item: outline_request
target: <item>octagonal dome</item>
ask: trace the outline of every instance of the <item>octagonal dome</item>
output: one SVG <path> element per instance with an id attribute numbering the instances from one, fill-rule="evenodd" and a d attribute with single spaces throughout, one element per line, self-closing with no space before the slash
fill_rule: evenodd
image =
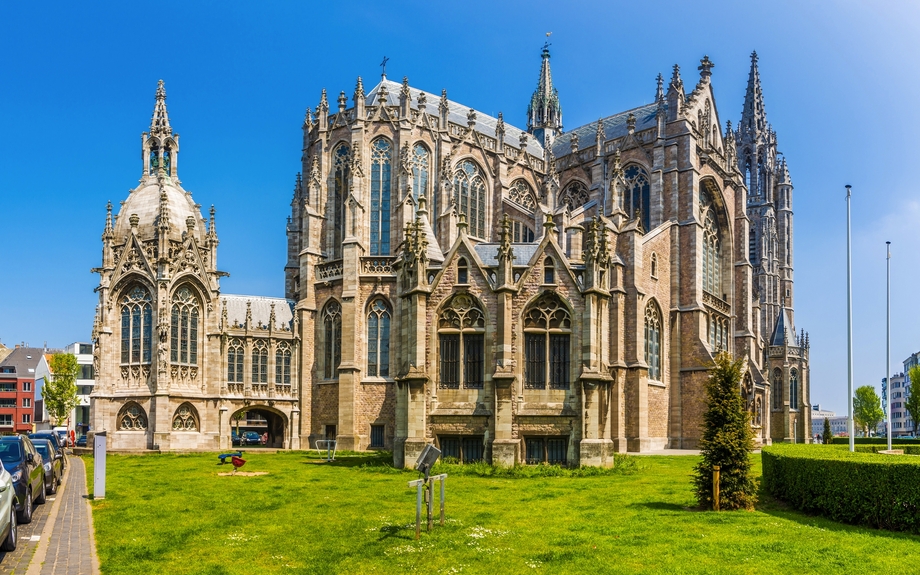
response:
<path id="1" fill-rule="evenodd" d="M 145 178 L 141 185 L 132 191 L 121 207 L 114 227 L 115 237 L 122 242 L 128 237 L 131 227 L 130 220 L 132 215 L 138 215 L 137 235 L 141 240 L 149 240 L 155 237 L 159 222 L 161 189 L 166 193 L 166 205 L 170 229 L 169 234 L 170 239 L 181 240 L 188 227 L 187 223 L 189 216 L 195 221 L 194 236 L 199 243 L 203 242 L 205 234 L 205 221 L 189 194 L 173 183 L 165 182 L 161 187 L 154 178 Z"/>

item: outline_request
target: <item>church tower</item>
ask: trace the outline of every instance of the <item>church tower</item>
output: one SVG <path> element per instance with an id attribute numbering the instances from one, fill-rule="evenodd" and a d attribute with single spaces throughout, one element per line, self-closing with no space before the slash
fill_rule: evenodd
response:
<path id="1" fill-rule="evenodd" d="M 557 90 L 553 86 L 550 65 L 549 43 L 547 41 L 542 50 L 542 62 L 538 84 L 528 107 L 528 133 L 532 134 L 544 148 L 551 148 L 556 137 L 562 133 L 562 113 Z"/>

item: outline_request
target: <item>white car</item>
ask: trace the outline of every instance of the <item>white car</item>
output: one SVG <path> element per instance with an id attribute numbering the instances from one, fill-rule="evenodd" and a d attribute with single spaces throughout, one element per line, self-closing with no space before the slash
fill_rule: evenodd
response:
<path id="1" fill-rule="evenodd" d="M 12 477 L 6 469 L 0 466 L 0 550 L 7 551 L 12 551 L 16 549 L 18 533 L 17 524 L 17 517 L 15 507 L 15 488 L 13 484 Z"/>

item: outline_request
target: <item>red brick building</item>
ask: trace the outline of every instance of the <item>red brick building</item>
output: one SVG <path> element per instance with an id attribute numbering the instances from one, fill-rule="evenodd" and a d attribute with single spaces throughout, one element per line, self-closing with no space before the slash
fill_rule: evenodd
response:
<path id="1" fill-rule="evenodd" d="M 34 420 L 36 390 L 36 373 L 49 372 L 43 349 L 17 346 L 0 364 L 0 434 L 27 433 L 32 432 L 32 424 Z"/>

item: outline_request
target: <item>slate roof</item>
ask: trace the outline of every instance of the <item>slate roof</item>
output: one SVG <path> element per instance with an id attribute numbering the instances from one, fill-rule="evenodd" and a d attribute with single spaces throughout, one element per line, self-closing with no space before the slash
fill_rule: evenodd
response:
<path id="1" fill-rule="evenodd" d="M 221 304 L 227 311 L 227 319 L 230 326 L 237 324 L 241 326 L 245 324 L 246 319 L 247 303 L 251 303 L 252 327 L 263 326 L 268 326 L 270 318 L 272 304 L 274 304 L 275 317 L 276 321 L 274 328 L 279 329 L 283 328 L 292 329 L 293 311 L 296 302 L 289 299 L 258 296 L 236 295 L 221 295 Z"/>
<path id="2" fill-rule="evenodd" d="M 3 367 L 15 367 L 17 377 L 33 377 L 36 369 L 43 355 L 47 350 L 40 348 L 19 347 L 13 350 L 0 364 Z"/>
<path id="3" fill-rule="evenodd" d="M 540 244 L 538 243 L 512 243 L 513 265 L 518 266 L 527 265 L 535 254 Z M 474 246 L 475 251 L 486 267 L 497 267 L 499 264 L 497 257 L 500 244 L 496 243 L 479 243 Z"/>
<path id="4" fill-rule="evenodd" d="M 635 115 L 636 119 L 635 131 L 638 132 L 655 127 L 657 123 L 658 102 L 654 102 L 601 119 L 604 129 L 605 141 L 621 138 L 627 134 L 627 119 L 630 114 Z M 579 149 L 582 150 L 596 145 L 597 122 L 595 121 L 566 132 L 557 137 L 553 144 L 553 154 L 557 159 L 572 153 L 571 146 L 572 134 L 578 134 Z"/>
<path id="5" fill-rule="evenodd" d="M 770 339 L 770 345 L 777 346 L 782 346 L 788 341 L 790 345 L 795 346 L 795 329 L 788 315 L 788 310 L 783 307 L 777 318 L 775 327 L 772 335 Z"/>

